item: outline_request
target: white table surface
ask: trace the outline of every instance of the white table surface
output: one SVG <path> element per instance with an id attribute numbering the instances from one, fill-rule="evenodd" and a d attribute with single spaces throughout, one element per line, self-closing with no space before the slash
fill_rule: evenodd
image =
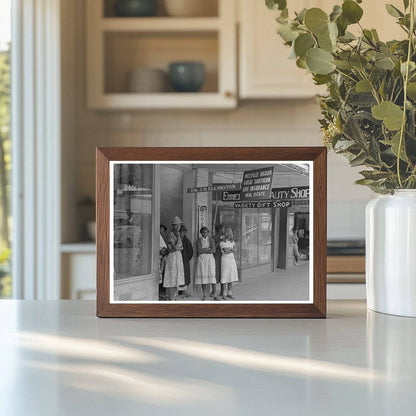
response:
<path id="1" fill-rule="evenodd" d="M 358 301 L 329 301 L 329 315 L 327 320 L 298 320 L 128 319 L 96 319 L 95 303 L 86 301 L 31 302 L 27 301 L 0 301 L 0 416 L 27 416 L 106 415 L 123 416 L 136 415 L 284 415 L 355 415 L 416 415 L 416 319 L 395 317 L 366 311 L 365 303 Z"/>

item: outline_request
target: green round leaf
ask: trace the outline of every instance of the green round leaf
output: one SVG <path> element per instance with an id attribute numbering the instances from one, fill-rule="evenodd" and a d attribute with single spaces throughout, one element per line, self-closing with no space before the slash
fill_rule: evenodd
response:
<path id="1" fill-rule="evenodd" d="M 316 35 L 323 33 L 327 30 L 327 25 L 329 20 L 328 16 L 322 9 L 316 8 L 312 8 L 307 10 L 305 14 L 304 24 L 310 31 Z"/>
<path id="2" fill-rule="evenodd" d="M 274 10 L 283 10 L 285 9 L 287 4 L 286 0 L 266 0 L 266 5 L 269 9 Z"/>
<path id="3" fill-rule="evenodd" d="M 400 145 L 400 132 L 399 132 L 394 135 L 390 141 L 386 140 L 380 141 L 384 144 L 388 146 L 391 146 L 391 150 L 392 152 L 396 157 L 399 156 L 399 148 L 400 150 L 400 159 L 406 162 L 409 162 L 408 158 L 407 158 L 403 144 L 403 142 L 401 148 Z"/>
<path id="4" fill-rule="evenodd" d="M 294 43 L 294 49 L 297 57 L 305 57 L 307 52 L 312 48 L 315 46 L 315 41 L 313 37 L 310 33 L 303 33 L 297 37 Z"/>
<path id="5" fill-rule="evenodd" d="M 375 63 L 376 67 L 387 70 L 393 70 L 395 65 L 395 63 L 392 57 L 383 57 L 379 59 L 376 59 Z"/>
<path id="6" fill-rule="evenodd" d="M 332 52 L 333 50 L 333 45 L 331 41 L 331 39 L 328 32 L 324 33 L 323 33 L 318 36 L 318 43 L 320 48 L 326 50 L 324 51 Z"/>
<path id="7" fill-rule="evenodd" d="M 404 16 L 402 12 L 394 6 L 390 4 L 386 4 L 386 6 L 385 6 L 388 13 L 392 16 L 396 18 L 399 18 Z"/>
<path id="8" fill-rule="evenodd" d="M 278 24 L 278 28 L 277 31 L 278 33 L 286 43 L 291 42 L 297 38 L 299 34 L 299 32 L 297 31 L 292 29 L 292 27 L 288 24 Z"/>
<path id="9" fill-rule="evenodd" d="M 333 7 L 333 11 L 330 15 L 330 20 L 331 22 L 335 22 L 342 14 L 342 7 L 338 5 L 336 5 Z"/>
<path id="10" fill-rule="evenodd" d="M 356 84 L 356 91 L 359 92 L 371 92 L 371 90 L 372 90 L 370 81 L 369 81 L 365 79 L 360 81 Z"/>
<path id="11" fill-rule="evenodd" d="M 373 117 L 384 122 L 385 126 L 390 130 L 395 131 L 401 129 L 402 124 L 403 112 L 400 106 L 397 105 L 390 101 L 384 101 L 379 104 L 372 107 L 372 113 Z"/>
<path id="12" fill-rule="evenodd" d="M 412 83 L 408 83 L 407 88 L 407 97 L 411 99 L 416 100 L 416 82 L 410 82 Z"/>
<path id="13" fill-rule="evenodd" d="M 363 15 L 363 10 L 355 1 L 351 0 L 345 0 L 342 6 L 343 11 L 342 15 L 349 24 L 351 24 L 358 23 L 361 19 Z"/>
<path id="14" fill-rule="evenodd" d="M 329 52 L 331 52 L 335 51 L 337 42 L 338 30 L 336 23 L 332 22 L 328 22 L 326 30 L 318 35 L 318 43 L 320 48 L 325 50 Z"/>
<path id="15" fill-rule="evenodd" d="M 347 60 L 334 60 L 333 62 L 338 69 L 343 70 L 349 70 L 353 68 L 353 67 L 349 61 Z"/>
<path id="16" fill-rule="evenodd" d="M 306 62 L 309 69 L 313 74 L 326 75 L 331 73 L 335 69 L 335 65 L 333 63 L 333 58 L 332 54 L 322 49 L 318 48 L 313 48 L 308 51 L 306 55 Z"/>
<path id="17" fill-rule="evenodd" d="M 346 20 L 343 16 L 340 16 L 336 21 L 337 26 L 339 34 L 342 36 L 344 36 L 345 35 L 348 24 Z"/>
<path id="18" fill-rule="evenodd" d="M 306 60 L 304 57 L 300 57 L 296 60 L 296 64 L 299 68 L 303 69 L 307 69 Z"/>

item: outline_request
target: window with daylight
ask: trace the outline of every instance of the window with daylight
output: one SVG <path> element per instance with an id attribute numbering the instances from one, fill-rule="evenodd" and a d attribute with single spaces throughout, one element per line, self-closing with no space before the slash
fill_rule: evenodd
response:
<path id="1" fill-rule="evenodd" d="M 0 9 L 2 12 L 0 15 L 0 298 L 9 298 L 12 294 L 12 280 L 10 263 L 11 251 L 11 246 L 10 229 L 11 225 L 10 204 L 11 151 L 10 118 L 10 96 L 11 92 L 10 85 L 11 73 L 10 69 L 11 23 L 11 0 L 0 0 Z"/>

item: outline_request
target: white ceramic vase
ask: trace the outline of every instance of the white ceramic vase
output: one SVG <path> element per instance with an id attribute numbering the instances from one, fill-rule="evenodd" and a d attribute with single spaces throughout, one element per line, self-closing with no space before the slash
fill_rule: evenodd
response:
<path id="1" fill-rule="evenodd" d="M 368 308 L 375 311 L 390 314 L 412 317 L 416 317 L 416 190 L 397 190 L 393 196 L 381 196 L 369 202 L 366 209 L 366 267 L 367 301 Z"/>

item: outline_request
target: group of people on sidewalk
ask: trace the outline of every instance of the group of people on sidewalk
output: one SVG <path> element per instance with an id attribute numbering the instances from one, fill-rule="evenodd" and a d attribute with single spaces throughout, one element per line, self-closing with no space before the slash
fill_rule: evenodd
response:
<path id="1" fill-rule="evenodd" d="M 211 237 L 208 227 L 202 227 L 196 243 L 197 260 L 195 269 L 194 284 L 202 287 L 202 300 L 221 300 L 234 299 L 232 292 L 232 283 L 238 281 L 238 272 L 235 258 L 236 244 L 233 238 L 232 228 L 226 228 L 221 223 L 215 226 L 215 235 Z M 184 293 L 182 297 L 189 297 L 188 290 L 191 280 L 190 262 L 194 254 L 194 250 L 192 244 L 186 235 L 187 229 L 179 217 L 175 217 L 171 222 L 172 228 L 165 238 L 161 235 L 167 231 L 165 226 L 161 225 L 160 249 L 160 289 L 166 291 L 165 296 L 160 296 L 160 300 L 177 300 L 179 292 Z M 217 291 L 217 284 L 220 284 L 220 292 Z"/>

